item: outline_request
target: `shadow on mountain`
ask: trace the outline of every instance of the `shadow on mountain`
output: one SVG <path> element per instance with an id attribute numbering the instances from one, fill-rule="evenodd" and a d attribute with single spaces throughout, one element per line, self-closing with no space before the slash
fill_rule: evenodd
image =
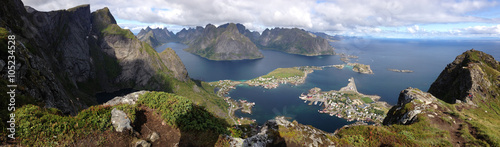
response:
<path id="1" fill-rule="evenodd" d="M 181 137 L 180 136 L 179 146 L 215 146 L 221 134 L 227 133 L 226 129 L 228 125 L 225 120 L 214 116 L 211 112 L 206 111 L 204 107 L 193 105 L 193 109 L 192 109 L 183 115 L 179 116 L 176 120 L 176 125 L 179 126 Z"/>

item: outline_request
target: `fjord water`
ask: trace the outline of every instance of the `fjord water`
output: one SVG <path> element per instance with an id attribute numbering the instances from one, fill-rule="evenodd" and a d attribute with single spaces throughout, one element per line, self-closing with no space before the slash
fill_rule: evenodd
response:
<path id="1" fill-rule="evenodd" d="M 341 40 L 331 44 L 336 48 L 336 52 L 359 56 L 359 59 L 351 59 L 351 61 L 370 65 L 375 74 L 371 75 L 360 74 L 347 69 L 340 70 L 335 68 L 329 68 L 309 74 L 304 84 L 296 86 L 288 85 L 282 85 L 278 88 L 269 90 L 259 87 L 239 86 L 228 95 L 235 99 L 245 99 L 256 103 L 252 115 L 236 112 L 237 116 L 253 118 L 260 124 L 279 115 L 285 115 L 303 124 L 310 125 L 329 132 L 333 132 L 344 125 L 352 123 L 340 118 L 318 113 L 320 107 L 313 105 L 309 106 L 298 98 L 299 95 L 314 87 L 318 87 L 324 90 L 337 90 L 346 85 L 350 77 L 354 77 L 359 92 L 366 94 L 372 94 L 381 96 L 381 100 L 393 105 L 396 103 L 400 91 L 408 87 L 414 87 L 426 91 L 444 68 L 454 60 L 456 56 L 472 48 L 491 54 L 497 61 L 500 57 L 500 41 L 487 40 L 483 41 L 443 40 L 378 39 L 358 39 Z M 283 67 L 306 66 L 317 66 L 337 64 L 343 64 L 339 56 L 318 56 L 312 57 L 288 54 L 269 50 L 261 50 L 265 57 L 263 59 L 235 61 L 211 61 L 184 51 L 187 46 L 179 43 L 169 43 L 155 48 L 160 52 L 167 47 L 174 49 L 185 65 L 191 78 L 207 81 L 214 81 L 226 79 L 235 80 L 245 80 L 252 79 L 265 74 L 277 68 Z M 414 70 L 414 73 L 398 73 L 386 70 L 389 68 Z"/>

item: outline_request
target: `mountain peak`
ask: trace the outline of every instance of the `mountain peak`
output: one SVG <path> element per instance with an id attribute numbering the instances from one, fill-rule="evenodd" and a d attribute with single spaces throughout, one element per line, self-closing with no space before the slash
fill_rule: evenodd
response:
<path id="1" fill-rule="evenodd" d="M 489 98 L 497 98 L 500 91 L 500 63 L 491 56 L 483 52 L 471 49 L 456 57 L 456 59 L 445 68 L 429 89 L 429 92 L 441 99 L 449 103 L 456 103 L 456 100 L 465 101 L 469 101 L 476 97 Z"/>
<path id="2" fill-rule="evenodd" d="M 93 29 L 100 30 L 101 30 L 107 27 L 108 25 L 113 24 L 117 24 L 115 19 L 107 7 L 104 7 L 104 8 L 97 10 L 93 12 L 92 13 L 92 23 L 94 23 L 97 28 L 95 28 Z"/>

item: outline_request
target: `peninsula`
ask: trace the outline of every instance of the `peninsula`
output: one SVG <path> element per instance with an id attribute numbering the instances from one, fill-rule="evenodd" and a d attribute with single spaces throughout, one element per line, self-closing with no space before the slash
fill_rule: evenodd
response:
<path id="1" fill-rule="evenodd" d="M 305 104 L 309 100 L 309 105 L 313 104 L 316 105 L 320 103 L 319 105 L 323 106 L 323 110 L 318 110 L 319 113 L 325 113 L 331 116 L 336 116 L 340 118 L 344 118 L 350 121 L 359 120 L 381 123 L 385 117 L 390 107 L 386 102 L 377 101 L 380 99 L 380 96 L 374 95 L 366 95 L 358 92 L 353 78 L 349 78 L 350 83 L 346 86 L 337 91 L 335 90 L 324 92 L 319 88 L 314 88 L 310 90 L 308 94 L 301 94 L 300 99 L 304 100 Z"/>

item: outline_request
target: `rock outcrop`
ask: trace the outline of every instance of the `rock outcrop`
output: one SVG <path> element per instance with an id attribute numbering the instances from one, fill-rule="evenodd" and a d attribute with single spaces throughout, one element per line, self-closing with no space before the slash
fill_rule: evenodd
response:
<path id="1" fill-rule="evenodd" d="M 194 34 L 186 36 L 196 36 L 198 37 L 194 37 L 194 41 L 188 40 L 183 42 L 189 45 L 189 48 L 185 49 L 187 51 L 201 56 L 202 57 L 212 60 L 233 60 L 254 59 L 263 58 L 262 54 L 254 43 L 248 38 L 239 32 L 239 31 L 235 23 L 231 23 L 223 27 L 216 27 L 212 24 L 208 24 L 203 30 L 202 34 L 198 34 L 198 27 L 194 33 Z M 182 32 L 177 36 L 181 36 Z M 190 38 L 192 37 L 185 37 Z"/>
<path id="2" fill-rule="evenodd" d="M 261 130 L 257 134 L 252 136 L 245 139 L 242 146 L 312 146 L 316 147 L 321 146 L 333 146 L 334 144 L 328 137 L 330 134 L 310 126 L 306 125 L 302 125 L 295 121 L 291 122 L 287 120 L 283 116 L 279 116 L 274 119 L 269 120 L 262 126 Z M 284 134 L 295 134 L 293 135 L 282 135 Z"/>
<path id="3" fill-rule="evenodd" d="M 101 105 L 106 105 L 113 106 L 117 105 L 124 104 L 134 105 L 137 101 L 140 96 L 145 93 L 150 92 L 148 91 L 137 91 L 139 92 L 135 92 L 122 96 L 116 97 L 108 101 Z"/>
<path id="4" fill-rule="evenodd" d="M 265 49 L 269 49 L 281 51 L 288 53 L 304 55 L 308 56 L 327 55 L 334 55 L 334 48 L 329 44 L 328 40 L 324 39 L 304 30 L 296 28 L 291 29 L 283 28 L 275 28 L 270 30 L 266 29 L 261 35 L 258 41 L 258 45 Z"/>
<path id="5" fill-rule="evenodd" d="M 141 29 L 137 36 L 138 39 L 147 43 L 153 47 L 154 48 L 160 45 L 165 43 L 178 41 L 178 40 L 177 36 L 166 28 L 158 28 L 152 29 L 149 27 L 145 28 L 147 29 Z"/>
<path id="6" fill-rule="evenodd" d="M 437 97 L 449 103 L 454 103 L 458 100 L 463 101 L 470 101 L 471 99 L 480 97 L 483 98 L 487 97 L 498 98 L 500 93 L 500 63 L 491 56 L 483 52 L 471 49 L 456 57 L 457 58 L 444 69 L 436 80 L 430 87 L 428 91 Z"/>
<path id="7" fill-rule="evenodd" d="M 242 146 L 247 147 L 268 146 L 282 144 L 283 145 L 284 143 L 282 139 L 280 139 L 279 132 L 279 127 L 276 121 L 277 120 L 268 120 L 263 126 L 259 133 L 255 135 L 245 139 Z"/>
<path id="8" fill-rule="evenodd" d="M 437 98 L 430 94 L 422 91 L 418 89 L 412 88 L 411 87 L 401 91 L 399 96 L 397 105 L 393 106 L 388 112 L 386 117 L 383 122 L 384 125 L 400 124 L 407 125 L 411 124 L 418 120 L 418 115 L 427 109 L 431 107 L 430 103 L 435 103 L 437 100 Z"/>
<path id="9" fill-rule="evenodd" d="M 122 111 L 115 108 L 111 111 L 111 122 L 113 126 L 117 132 L 122 132 L 128 130 L 132 130 L 132 128 L 130 125 L 131 121 L 130 120 L 127 116 L 125 112 Z"/>

